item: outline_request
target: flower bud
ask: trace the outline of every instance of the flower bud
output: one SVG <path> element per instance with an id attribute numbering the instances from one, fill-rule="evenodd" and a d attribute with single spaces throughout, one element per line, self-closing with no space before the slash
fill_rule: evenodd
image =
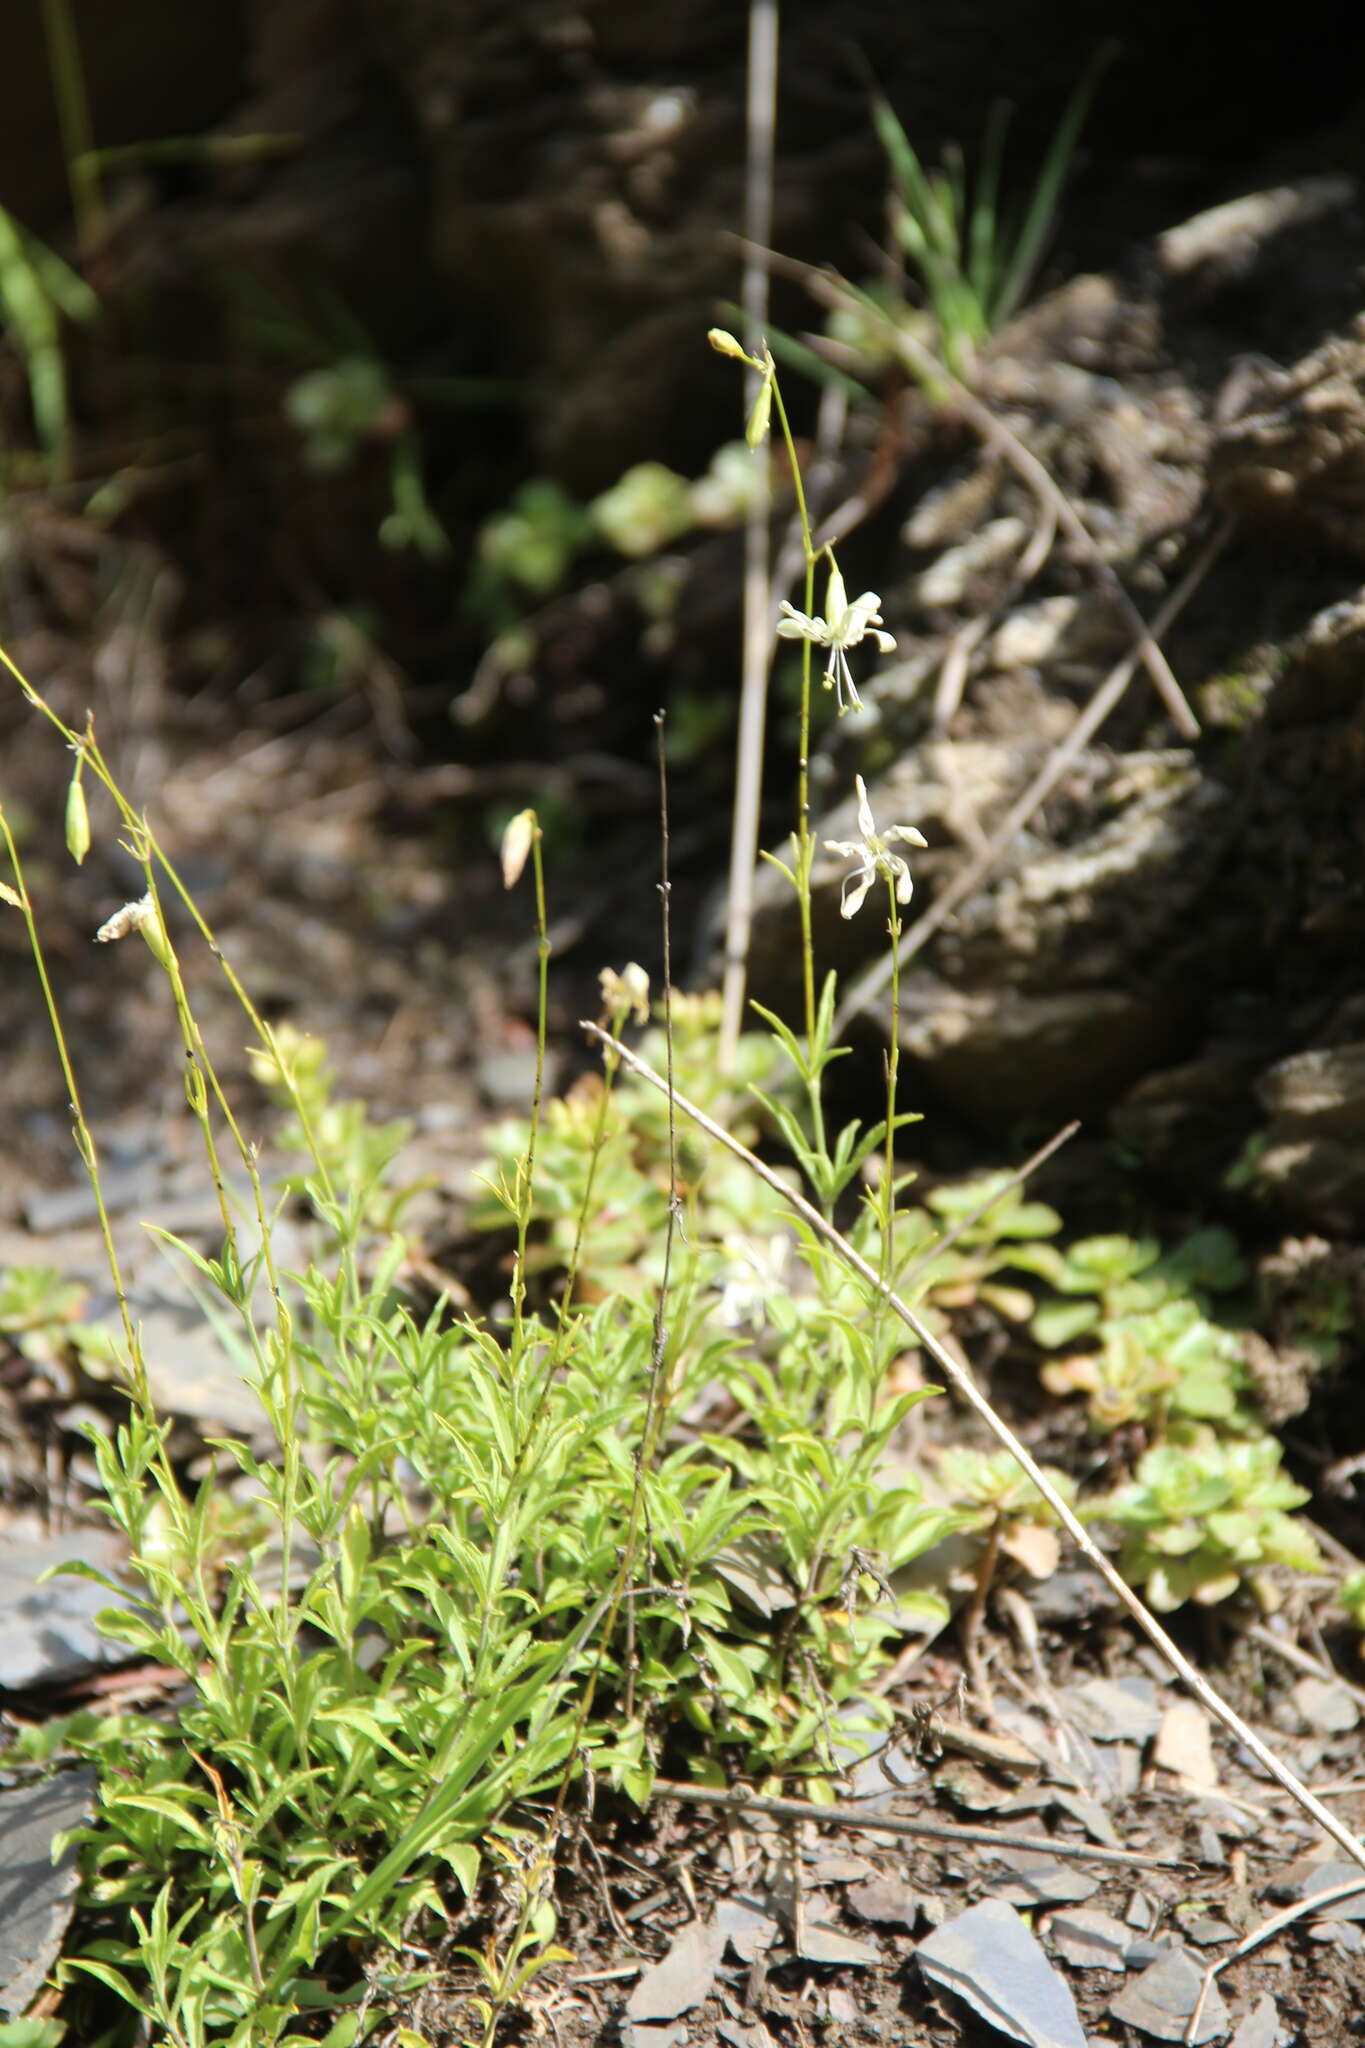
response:
<path id="1" fill-rule="evenodd" d="M 65 816 L 65 832 L 67 849 L 78 866 L 82 864 L 90 848 L 91 836 L 87 804 L 81 778 L 81 765 L 79 761 L 68 787 Z"/>
<path id="2" fill-rule="evenodd" d="M 537 827 L 535 810 L 527 808 L 512 818 L 504 832 L 501 847 L 501 862 L 504 887 L 511 890 L 520 878 L 533 845 Z"/>
<path id="3" fill-rule="evenodd" d="M 717 327 L 709 330 L 707 338 L 710 345 L 717 353 L 745 363 L 750 362 L 750 358 L 735 337 L 726 330 Z"/>
<path id="4" fill-rule="evenodd" d="M 747 423 L 745 437 L 748 447 L 752 450 L 757 449 L 767 437 L 770 429 L 772 394 L 771 381 L 765 377 Z"/>

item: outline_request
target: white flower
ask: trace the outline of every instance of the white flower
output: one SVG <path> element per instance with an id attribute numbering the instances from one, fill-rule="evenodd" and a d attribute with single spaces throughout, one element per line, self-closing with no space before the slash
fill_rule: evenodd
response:
<path id="1" fill-rule="evenodd" d="M 723 1247 L 727 1262 L 715 1313 L 718 1320 L 727 1328 L 759 1333 L 768 1321 L 769 1303 L 776 1297 L 793 1293 L 793 1279 L 788 1267 L 794 1241 L 782 1234 L 765 1242 L 728 1234 Z"/>
<path id="2" fill-rule="evenodd" d="M 824 841 L 827 850 L 860 863 L 845 879 L 841 896 L 841 916 L 850 920 L 857 913 L 878 876 L 894 884 L 897 901 L 904 906 L 911 901 L 913 882 L 905 857 L 890 850 L 893 841 L 925 848 L 927 841 L 915 827 L 895 824 L 878 834 L 862 776 L 856 776 L 858 841 L 850 842 Z"/>
<path id="3" fill-rule="evenodd" d="M 603 1009 L 609 1018 L 630 1012 L 637 1024 L 644 1025 L 649 1021 L 650 1007 L 649 975 L 641 966 L 632 962 L 619 974 L 609 966 L 600 971 L 599 980 Z"/>
<path id="4" fill-rule="evenodd" d="M 115 943 L 134 931 L 141 930 L 156 918 L 156 909 L 149 891 L 139 900 L 126 903 L 100 926 L 95 936 L 98 943 Z"/>
<path id="5" fill-rule="evenodd" d="M 874 592 L 865 592 L 850 604 L 838 567 L 831 567 L 826 600 L 826 617 L 809 617 L 784 600 L 779 607 L 782 615 L 775 629 L 779 637 L 806 640 L 830 650 L 830 659 L 823 678 L 825 688 L 835 688 L 840 712 L 847 708 L 862 709 L 847 659 L 847 651 L 871 636 L 882 654 L 893 652 L 896 644 L 892 635 L 876 629 L 881 626 L 880 597 Z"/>

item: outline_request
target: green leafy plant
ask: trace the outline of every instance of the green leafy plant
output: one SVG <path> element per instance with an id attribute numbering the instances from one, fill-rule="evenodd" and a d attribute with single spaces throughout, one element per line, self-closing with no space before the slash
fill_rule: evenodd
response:
<path id="1" fill-rule="evenodd" d="M 1060 1254 L 1050 1246 L 1035 1259 L 1035 1267 L 1061 1297 L 1040 1305 L 1029 1326 L 1036 1343 L 1065 1355 L 1043 1366 L 1042 1381 L 1053 1393 L 1083 1392 L 1095 1428 L 1109 1431 L 1136 1420 L 1160 1437 L 1173 1419 L 1220 1421 L 1239 1431 L 1255 1430 L 1254 1416 L 1240 1401 L 1247 1382 L 1242 1347 L 1236 1332 L 1216 1322 L 1209 1311 L 1210 1296 L 1239 1287 L 1248 1272 L 1228 1231 L 1212 1228 L 1192 1234 L 1167 1255 L 1153 1239 L 1136 1239 L 1120 1234 L 1078 1240 Z M 1087 1348 L 1070 1349 L 1081 1338 Z"/>
<path id="2" fill-rule="evenodd" d="M 1047 1240 L 1062 1228 L 1062 1219 L 1050 1205 L 1029 1198 L 1003 1174 L 942 1185 L 929 1193 L 924 1208 L 905 1211 L 903 1221 L 921 1234 L 924 1243 L 914 1249 L 911 1272 L 927 1303 L 945 1312 L 983 1305 L 1011 1322 L 1026 1322 L 1035 1310 L 1033 1289 L 1021 1283 L 1020 1275 L 1049 1277 L 1056 1269 L 1055 1253 Z M 934 1240 L 943 1233 L 948 1234 L 940 1247 Z"/>
<path id="3" fill-rule="evenodd" d="M 111 773 L 92 728 L 77 733 L 11 668 L 24 697 L 74 755 L 66 838 L 77 861 L 92 844 L 83 777 L 103 790 L 145 886 L 98 934 L 149 945 L 220 1212 L 222 1240 L 212 1255 L 163 1233 L 260 1402 L 260 1431 L 214 1443 L 210 1470 L 188 1470 L 154 1401 L 103 1200 L 98 1149 L 81 1101 L 14 832 L 0 808 L 5 913 L 23 918 L 106 1243 L 119 1309 L 116 1427 L 88 1429 L 103 1513 L 125 1540 L 127 1568 L 95 1579 L 116 1599 L 100 1625 L 134 1656 L 177 1673 L 180 1693 L 167 1716 L 67 1723 L 60 1740 L 99 1775 L 95 1818 L 79 1832 L 87 1920 L 62 1973 L 113 1994 L 172 2048 L 296 2048 L 316 2037 L 350 2048 L 380 2005 L 395 2019 L 424 1981 L 409 1965 L 412 1929 L 487 1913 L 489 1938 L 457 1944 L 483 2048 L 536 1979 L 563 1961 L 552 1881 L 567 1809 L 597 1775 L 644 1803 L 667 1754 L 698 1778 L 825 1779 L 891 1719 L 874 1686 L 908 1627 L 946 1613 L 938 1594 L 904 1590 L 896 1574 L 948 1530 L 976 1521 L 1001 1545 L 1031 1517 L 1026 1488 L 998 1464 L 959 1471 L 960 1499 L 935 1506 L 904 1462 L 900 1431 L 928 1390 L 898 1374 L 910 1337 L 958 1368 L 889 1290 L 917 1288 L 933 1312 L 1029 1316 L 1035 1280 L 1080 1273 L 1090 1329 L 1192 1298 L 1218 1260 L 1183 1247 L 1158 1283 L 1156 1257 L 1058 1252 L 1055 1213 L 991 1179 L 908 1208 L 899 1157 L 899 947 L 917 829 L 878 821 L 859 777 L 856 838 L 826 844 L 849 865 L 840 910 L 884 917 L 892 970 L 884 1105 L 873 1123 L 826 1121 L 838 989 L 814 959 L 809 754 L 816 673 L 841 711 L 859 705 L 855 667 L 891 647 L 875 591 L 849 599 L 833 552 L 815 546 L 775 363 L 716 333 L 712 345 L 760 373 L 748 441 L 781 435 L 805 545 L 804 609 L 785 604 L 779 635 L 800 642 L 796 827 L 774 862 L 796 894 L 802 984 L 794 1021 L 760 1010 L 770 1036 L 742 1038 L 730 1070 L 716 1058 L 717 1002 L 663 991 L 646 1045 L 668 1077 L 656 1093 L 620 1034 L 651 1017 L 641 970 L 603 973 L 602 1076 L 546 1101 L 550 928 L 542 821 L 529 809 L 509 820 L 500 848 L 505 885 L 529 883 L 536 950 L 535 1071 L 528 1117 L 494 1137 L 475 1214 L 507 1233 L 499 1299 L 466 1314 L 411 1293 L 403 1130 L 338 1097 L 320 1042 L 262 1018 L 154 834 Z M 1210 1543 L 1223 1578 L 1291 1554 L 1291 1504 L 1263 1446 L 1233 1446 L 1218 1500 L 1143 1476 L 1108 1509 L 1141 1533 L 1138 1565 L 1193 1572 Z M 254 1037 L 254 1077 L 280 1108 L 289 1170 L 273 1179 L 221 1083 L 188 997 L 182 954 L 201 944 L 223 971 Z M 782 1172 L 732 1156 L 735 1130 L 786 1149 Z M 295 1265 L 280 1264 L 279 1203 L 304 1210 Z M 45 1299 L 45 1281 L 15 1295 L 20 1319 Z"/>
<path id="4" fill-rule="evenodd" d="M 84 1285 L 64 1279 L 54 1268 L 23 1265 L 0 1270 L 0 1337 L 8 1340 L 20 1353 L 59 1382 L 77 1366 L 97 1381 L 110 1377 L 113 1348 L 107 1327 L 85 1320 L 89 1291 Z"/>
<path id="5" fill-rule="evenodd" d="M 64 478 L 69 472 L 71 426 L 62 322 L 90 323 L 99 313 L 99 301 L 89 286 L 55 253 L 0 206 L 0 323 L 23 360 L 35 432 L 54 481 Z"/>
<path id="6" fill-rule="evenodd" d="M 590 1075 L 567 1096 L 547 1103 L 540 1138 L 540 1171 L 530 1195 L 530 1214 L 539 1234 L 528 1257 L 528 1271 L 552 1274 L 576 1265 L 579 1293 L 593 1299 L 625 1287 L 638 1293 L 658 1280 L 670 1193 L 670 1138 L 666 1108 L 651 1089 L 625 1078 L 609 1089 Z M 677 1176 L 689 1205 L 691 1250 L 697 1262 L 697 1284 L 723 1294 L 727 1286 L 743 1288 L 746 1246 L 768 1243 L 779 1225 L 779 1211 L 768 1192 L 698 1133 L 678 1134 Z M 670 1008 L 674 1069 L 679 1089 L 730 1118 L 737 1131 L 755 1139 L 759 1124 L 742 1091 L 772 1072 L 775 1054 L 768 1038 L 746 1033 L 729 1076 L 720 1075 L 713 1054 L 720 998 L 672 993 Z M 475 1229 L 506 1228 L 509 1218 L 498 1191 L 528 1142 L 529 1124 L 513 1118 L 489 1130 L 492 1155 L 481 1168 L 468 1216 Z M 658 1024 L 641 1041 L 643 1056 L 658 1060 L 665 1052 L 665 1034 Z M 586 1228 L 579 1227 L 585 1196 L 591 1201 Z"/>
<path id="7" fill-rule="evenodd" d="M 658 462 L 637 463 L 587 506 L 579 504 L 553 478 L 532 478 L 518 488 L 506 508 L 484 524 L 479 535 L 478 558 L 467 589 L 470 606 L 502 630 L 509 630 L 529 606 L 544 602 L 564 587 L 576 559 L 589 547 L 605 545 L 629 562 L 647 565 L 650 558 L 696 527 L 724 528 L 740 520 L 755 490 L 753 456 L 741 442 L 720 446 L 704 474 L 692 482 Z M 659 589 L 642 575 L 630 579 L 633 593 L 647 615 L 660 614 Z M 676 590 L 668 588 L 663 610 L 676 601 Z"/>
<path id="8" fill-rule="evenodd" d="M 296 369 L 282 399 L 285 417 L 302 438 L 305 461 L 324 475 L 349 469 L 368 448 L 388 452 L 390 506 L 378 527 L 381 544 L 396 551 L 411 549 L 434 561 L 449 554 L 449 540 L 426 492 L 419 408 L 431 405 L 461 408 L 505 405 L 515 400 L 515 390 L 495 380 L 454 376 L 404 377 L 384 359 L 369 333 L 340 296 L 324 285 L 304 280 L 293 303 L 274 295 L 246 272 L 229 272 L 219 280 L 248 350 Z"/>
<path id="9" fill-rule="evenodd" d="M 893 1598 L 888 1577 L 955 1521 L 885 1465 L 896 1431 L 924 1389 L 887 1397 L 884 1381 L 901 1341 L 822 1248 L 678 1126 L 667 1105 L 623 1084 L 613 1055 L 600 1083 L 561 1106 L 542 1102 L 549 929 L 539 821 L 523 812 L 507 826 L 502 860 L 509 887 L 531 866 L 539 955 L 537 1073 L 530 1118 L 490 1165 L 484 1198 L 504 1215 L 514 1246 L 506 1301 L 485 1317 L 422 1309 L 404 1294 L 402 1131 L 337 1098 L 320 1043 L 261 1019 L 143 818 L 130 807 L 89 730 L 77 734 L 16 677 L 75 757 L 67 841 L 78 859 L 92 843 L 83 777 L 101 784 L 142 867 L 146 892 L 102 927 L 107 941 L 141 937 L 158 963 L 223 1224 L 214 1256 L 168 1236 L 261 1404 L 263 1435 L 218 1442 L 212 1471 L 190 1483 L 152 1400 L 111 1237 L 106 1241 L 123 1317 L 116 1369 L 128 1406 L 116 1429 L 90 1428 L 104 1511 L 128 1545 L 103 1627 L 133 1653 L 181 1673 L 186 1697 L 173 1717 L 66 1735 L 101 1775 L 96 1819 L 80 1832 L 86 1900 L 100 1921 L 64 1967 L 114 1993 L 177 2048 L 295 2042 L 302 2014 L 333 2015 L 336 2041 L 354 2038 L 359 1949 L 399 1954 L 407 1926 L 477 1891 L 487 1860 L 552 1858 L 556 1830 L 527 1801 L 563 1802 L 586 1767 L 646 1799 L 663 1745 L 684 1742 L 698 1774 L 828 1772 L 853 1734 L 887 1725 L 869 1683 L 928 1596 Z M 831 1204 L 899 1125 L 891 1090 L 885 1124 L 824 1139 L 817 1078 L 834 1055 L 832 982 L 814 1014 L 810 1048 L 777 1023 L 778 1048 L 747 1042 L 736 1078 L 715 1074 L 715 1003 L 666 995 L 658 1047 L 678 1075 L 738 1120 L 737 1079 L 763 1080 L 765 1109 L 797 1137 L 799 1166 Z M 280 1141 L 305 1159 L 271 1191 L 214 1069 L 187 997 L 179 949 L 201 940 L 214 949 L 257 1039 L 253 1073 L 285 1114 Z M 529 1884 L 494 1947 L 474 1952 L 487 2043 L 500 2014 L 556 1956 L 545 1887 Z M 808 1279 L 756 1317 L 738 1302 L 740 1269 L 765 1259 L 781 1233 Z M 308 1255 L 291 1271 L 278 1267 L 272 1205 L 302 1201 L 312 1220 Z M 43 952 L 17 846 L 0 810 L 13 879 L 3 900 L 24 918 L 44 991 Z M 97 1203 L 100 1166 L 53 1000 L 53 1029 Z M 604 977 L 605 1014 L 615 1030 L 645 1005 L 638 969 Z M 903 900 L 909 873 L 882 836 L 859 856 Z M 865 1229 L 891 1238 L 895 1176 L 866 1199 Z M 228 1197 L 225 1145 L 247 1176 L 247 1216 Z M 396 1961 L 384 1981 L 397 2002 L 416 1986 Z M 785 1051 L 796 1081 L 772 1083 Z"/>
<path id="10" fill-rule="evenodd" d="M 971 1517 L 966 1526 L 1001 1530 L 1003 1548 L 1009 1550 L 1013 1531 L 1051 1528 L 1055 1523 L 1055 1514 L 1008 1453 L 988 1453 L 963 1446 L 950 1446 L 941 1453 L 938 1465 L 939 1478 L 953 1500 Z M 1068 1500 L 1074 1495 L 1074 1485 L 1065 1474 L 1049 1468 L 1049 1476 Z"/>
<path id="11" fill-rule="evenodd" d="M 1173 1610 L 1189 1599 L 1203 1606 L 1219 1603 L 1273 1565 L 1306 1572 L 1319 1568 L 1322 1559 L 1310 1531 L 1290 1513 L 1310 1496 L 1281 1470 L 1281 1447 L 1270 1437 L 1228 1442 L 1203 1429 L 1187 1442 L 1157 1444 L 1142 1456 L 1132 1480 L 1089 1509 L 1115 1522 L 1125 1535 L 1119 1567 L 1158 1612 Z"/>
<path id="12" fill-rule="evenodd" d="M 477 567 L 471 582 L 470 599 L 477 609 L 496 617 L 515 615 L 515 604 L 521 600 L 541 601 L 562 587 L 574 558 L 592 537 L 592 523 L 584 509 L 552 478 L 528 480 L 514 495 L 506 510 L 485 523 L 479 534 Z"/>
<path id="13" fill-rule="evenodd" d="M 889 102 L 878 93 L 873 99 L 873 121 L 893 178 L 892 229 L 920 285 L 935 326 L 935 345 L 946 366 L 958 377 L 970 378 L 976 350 L 1015 313 L 1030 288 L 1052 227 L 1066 174 L 1108 53 L 1101 53 L 1082 75 L 1053 136 L 1023 213 L 1014 221 L 1002 210 L 1002 173 L 1008 109 L 997 106 L 988 121 L 976 170 L 970 178 L 961 148 L 948 144 L 938 169 L 926 169 Z"/>

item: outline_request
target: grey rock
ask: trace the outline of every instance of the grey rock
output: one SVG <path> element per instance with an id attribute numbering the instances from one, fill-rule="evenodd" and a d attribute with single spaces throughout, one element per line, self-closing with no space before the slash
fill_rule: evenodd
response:
<path id="1" fill-rule="evenodd" d="M 79 1878 L 79 1849 L 72 1845 L 53 1863 L 53 1837 L 90 1819 L 97 1785 L 93 1770 L 59 1773 L 38 1782 L 14 1786 L 0 1792 L 0 2012 L 21 2016 L 36 1998 L 56 1958 L 73 1911 Z"/>
<path id="2" fill-rule="evenodd" d="M 108 1664 L 125 1662 L 128 1648 L 99 1634 L 95 1621 L 101 1611 L 124 1604 L 118 1595 L 84 1577 L 64 1575 L 45 1580 L 43 1575 L 61 1564 L 81 1562 L 111 1574 L 124 1555 L 119 1540 L 106 1530 L 82 1529 L 40 1541 L 0 1543 L 0 1687 L 11 1691 L 60 1684 Z"/>
<path id="3" fill-rule="evenodd" d="M 1244 388 L 1232 417 L 1224 421 L 1208 462 L 1211 489 L 1225 509 L 1309 546 L 1329 545 L 1356 559 L 1365 559 L 1365 323 L 1362 319 L 1349 333 L 1332 337 L 1289 369 L 1267 368 Z"/>

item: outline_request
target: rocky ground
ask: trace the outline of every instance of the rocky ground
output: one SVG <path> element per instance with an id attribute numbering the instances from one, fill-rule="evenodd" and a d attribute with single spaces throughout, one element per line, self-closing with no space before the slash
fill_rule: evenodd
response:
<path id="1" fill-rule="evenodd" d="M 374 541 L 389 449 L 335 483 L 305 476 L 277 414 L 282 372 L 231 349 L 213 270 L 245 260 L 274 288 L 311 237 L 393 351 L 417 370 L 541 377 L 530 414 L 429 429 L 457 542 L 532 468 L 594 490 L 646 453 L 695 470 L 732 427 L 729 387 L 699 345 L 734 268 L 717 237 L 736 209 L 740 46 L 730 22 L 701 9 L 663 53 L 614 8 L 539 20 L 535 94 L 497 20 L 474 8 L 463 39 L 407 4 L 348 39 L 333 8 L 288 6 L 255 38 L 251 94 L 202 109 L 228 131 L 304 138 L 221 171 L 145 172 L 125 186 L 106 259 L 137 345 L 85 363 L 90 461 L 123 474 L 131 512 L 100 525 L 63 489 L 15 489 L 3 505 L 0 626 L 7 651 L 77 725 L 90 706 L 115 771 L 153 815 L 222 946 L 266 1012 L 324 1034 L 349 1090 L 414 1121 L 422 1258 L 441 1276 L 465 1256 L 463 1209 L 488 1116 L 526 1099 L 533 950 L 495 869 L 499 817 L 531 798 L 572 815 L 553 868 L 554 1054 L 568 1078 L 600 965 L 657 956 L 649 713 L 731 677 L 738 588 L 732 535 L 672 549 L 673 626 L 650 636 L 633 587 L 606 574 L 537 617 L 534 660 L 470 705 L 480 648 L 439 567 L 383 558 Z M 877 814 L 923 830 L 901 1017 L 907 1094 L 927 1114 L 906 1155 L 928 1173 L 1012 1162 L 1072 1113 L 1086 1126 L 1047 1188 L 1071 1218 L 1229 1221 L 1260 1264 L 1264 1400 L 1332 1542 L 1365 1551 L 1358 1380 L 1365 1290 L 1365 358 L 1360 145 L 1328 133 L 1277 140 L 1221 187 L 1208 164 L 1121 184 L 1068 231 L 1077 258 L 982 356 L 972 404 L 929 401 L 902 363 L 820 452 L 851 582 L 880 590 L 897 654 L 862 678 L 866 712 L 823 729 L 814 770 L 824 835 L 847 839 L 853 772 L 867 774 Z M 578 2042 L 973 2042 L 992 2020 L 1033 2044 L 1182 2038 L 1201 1967 L 1333 1872 L 1291 1806 L 1186 1708 L 1077 1572 L 1042 1578 L 991 1623 L 1002 1684 L 989 1746 L 955 1694 L 960 1664 L 946 1637 L 901 1674 L 895 1749 L 853 1784 L 841 1823 L 664 1805 L 645 1823 L 610 1814 L 575 1844 L 564 1896 L 574 1967 L 530 2009 L 538 2028 Z M 0 793 L 20 838 L 164 1401 L 186 1435 L 243 1426 L 242 1392 L 139 1220 L 211 1236 L 161 976 L 138 949 L 92 944 L 134 876 L 97 806 L 95 851 L 77 874 L 60 844 L 67 762 L 14 695 L 0 701 Z M 79 1422 L 103 1392 L 0 1344 L 5 1530 L 1 1682 L 19 1713 L 109 1684 L 85 1607 L 58 1615 L 37 1573 L 89 1533 Z M 20 924 L 0 917 L 0 1265 L 47 1263 L 100 1294 L 100 1250 Z M 1316 1632 L 1311 1607 L 1192 1643 L 1276 1747 L 1360 1827 L 1358 1691 Z M 1229 1966 L 1194 2038 L 1325 2047 L 1353 2037 L 1363 1990 L 1358 1898 L 1304 1917 Z M 785 251 L 854 269 L 876 201 L 860 96 L 819 72 L 817 28 L 789 80 L 799 140 L 775 231 Z M 725 729 L 677 771 L 677 917 L 703 975 L 729 812 Z M 875 1090 L 886 1017 L 832 860 L 817 869 L 819 941 L 851 1000 L 853 1093 Z M 265 1130 L 235 1010 L 208 949 L 187 946 L 192 991 L 223 1074 Z M 178 344 L 160 385 L 166 438 L 130 461 L 115 448 L 156 303 Z M 761 880 L 754 986 L 783 1003 L 793 929 L 781 891 Z M 1055 1833 L 1067 1852 L 888 1834 L 887 1816 Z M 442 300 L 482 279 L 479 313 L 452 346 L 413 310 L 413 278 L 438 278 Z M 1134 620 L 1179 605 L 1159 639 L 1180 700 L 1134 654 Z M 1345 1349 L 1327 1374 L 1302 1338 L 1328 1303 Z M 789 738 L 778 722 L 769 827 L 781 835 Z M 54 1817 L 39 1810 L 14 1876 L 43 1864 Z M 459 2036 L 458 1978 L 419 2023 Z M 1076 740 L 1077 721 L 1126 661 L 1108 716 Z M 822 318 L 794 284 L 783 310 L 793 326 Z M 1087 1863 L 1085 1844 L 1149 1862 Z"/>

